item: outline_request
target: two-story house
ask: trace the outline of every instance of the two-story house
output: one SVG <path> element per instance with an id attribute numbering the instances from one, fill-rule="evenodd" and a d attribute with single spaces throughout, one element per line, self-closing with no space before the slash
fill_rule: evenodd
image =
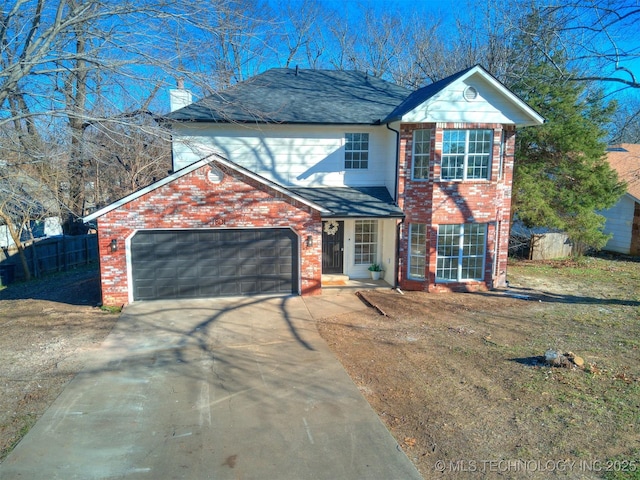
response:
<path id="1" fill-rule="evenodd" d="M 358 71 L 274 69 L 193 103 L 189 91 L 179 88 L 171 92 L 172 111 L 166 118 L 173 134 L 173 171 L 169 176 L 86 217 L 86 221 L 98 219 L 103 303 L 121 304 L 144 299 L 253 294 L 319 294 L 327 274 L 366 278 L 370 264 L 381 264 L 385 282 L 404 289 L 428 291 L 493 288 L 505 284 L 516 127 L 540 125 L 544 119 L 481 67 L 477 65 L 414 92 Z"/>

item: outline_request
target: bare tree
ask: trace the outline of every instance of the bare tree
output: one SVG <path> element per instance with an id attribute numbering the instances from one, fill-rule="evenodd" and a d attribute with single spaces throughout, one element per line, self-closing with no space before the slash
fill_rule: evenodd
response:
<path id="1" fill-rule="evenodd" d="M 614 115 L 611 128 L 612 132 L 610 140 L 610 144 L 627 143 L 636 144 L 640 143 L 640 96 L 636 93 L 635 95 L 629 94 L 625 96 L 623 100 L 619 103 L 619 107 L 617 111 Z"/>

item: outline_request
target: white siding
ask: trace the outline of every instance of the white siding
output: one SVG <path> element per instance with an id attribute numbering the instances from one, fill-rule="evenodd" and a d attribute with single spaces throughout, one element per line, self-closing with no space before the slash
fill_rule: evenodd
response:
<path id="1" fill-rule="evenodd" d="M 513 101 L 479 75 L 474 75 L 463 81 L 453 84 L 429 100 L 405 115 L 402 121 L 409 122 L 453 122 L 519 124 L 531 122 L 531 118 L 515 105 Z M 478 92 L 477 98 L 473 100 L 465 100 L 464 95 L 465 88 L 473 86 Z"/>
<path id="2" fill-rule="evenodd" d="M 216 153 L 262 176 L 286 186 L 386 186 L 392 194 L 395 187 L 395 152 L 396 134 L 382 126 L 307 126 L 287 125 L 245 126 L 241 125 L 225 126 L 202 123 L 204 124 L 174 124 L 174 170 L 180 169 L 212 153 Z M 367 169 L 344 170 L 344 139 L 345 133 L 369 133 L 369 164 Z"/>
<path id="3" fill-rule="evenodd" d="M 625 194 L 611 209 L 601 212 L 606 218 L 604 233 L 613 235 L 604 248 L 606 250 L 626 254 L 630 254 L 631 239 L 635 202 L 631 195 Z"/>

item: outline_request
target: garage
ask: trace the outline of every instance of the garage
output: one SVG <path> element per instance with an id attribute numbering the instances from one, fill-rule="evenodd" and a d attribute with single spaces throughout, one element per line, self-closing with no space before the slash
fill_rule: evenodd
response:
<path id="1" fill-rule="evenodd" d="M 257 228 L 251 229 L 143 230 L 136 232 L 130 242 L 133 300 L 147 300 L 173 298 L 188 298 L 266 294 L 298 294 L 298 238 L 290 228 Z"/>

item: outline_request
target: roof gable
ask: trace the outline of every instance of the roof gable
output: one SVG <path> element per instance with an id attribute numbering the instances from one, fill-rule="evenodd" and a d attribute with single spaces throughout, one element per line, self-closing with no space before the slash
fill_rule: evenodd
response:
<path id="1" fill-rule="evenodd" d="M 360 124 L 369 125 L 379 123 L 410 95 L 411 91 L 387 81 L 356 71 L 297 69 L 275 68 L 169 114 L 166 118 L 170 120 L 206 122 L 294 123 L 303 124 Z"/>
<path id="2" fill-rule="evenodd" d="M 627 182 L 627 192 L 636 199 L 635 200 L 640 202 L 640 144 L 620 144 L 608 149 L 607 154 L 607 159 L 611 167 L 618 172 L 619 179 Z"/>
<path id="3" fill-rule="evenodd" d="M 92 221 L 148 193 L 172 182 L 210 163 L 219 163 L 277 191 L 303 204 L 323 213 L 329 212 L 325 208 L 307 199 L 280 185 L 250 171 L 216 154 L 212 154 L 178 171 L 111 204 L 83 218 L 84 223 Z"/>
<path id="4" fill-rule="evenodd" d="M 411 122 L 457 122 L 514 124 L 519 127 L 538 125 L 544 123 L 544 118 L 500 82 L 481 66 L 476 65 L 418 90 L 413 93 L 386 118 L 384 122 L 396 121 Z"/>

